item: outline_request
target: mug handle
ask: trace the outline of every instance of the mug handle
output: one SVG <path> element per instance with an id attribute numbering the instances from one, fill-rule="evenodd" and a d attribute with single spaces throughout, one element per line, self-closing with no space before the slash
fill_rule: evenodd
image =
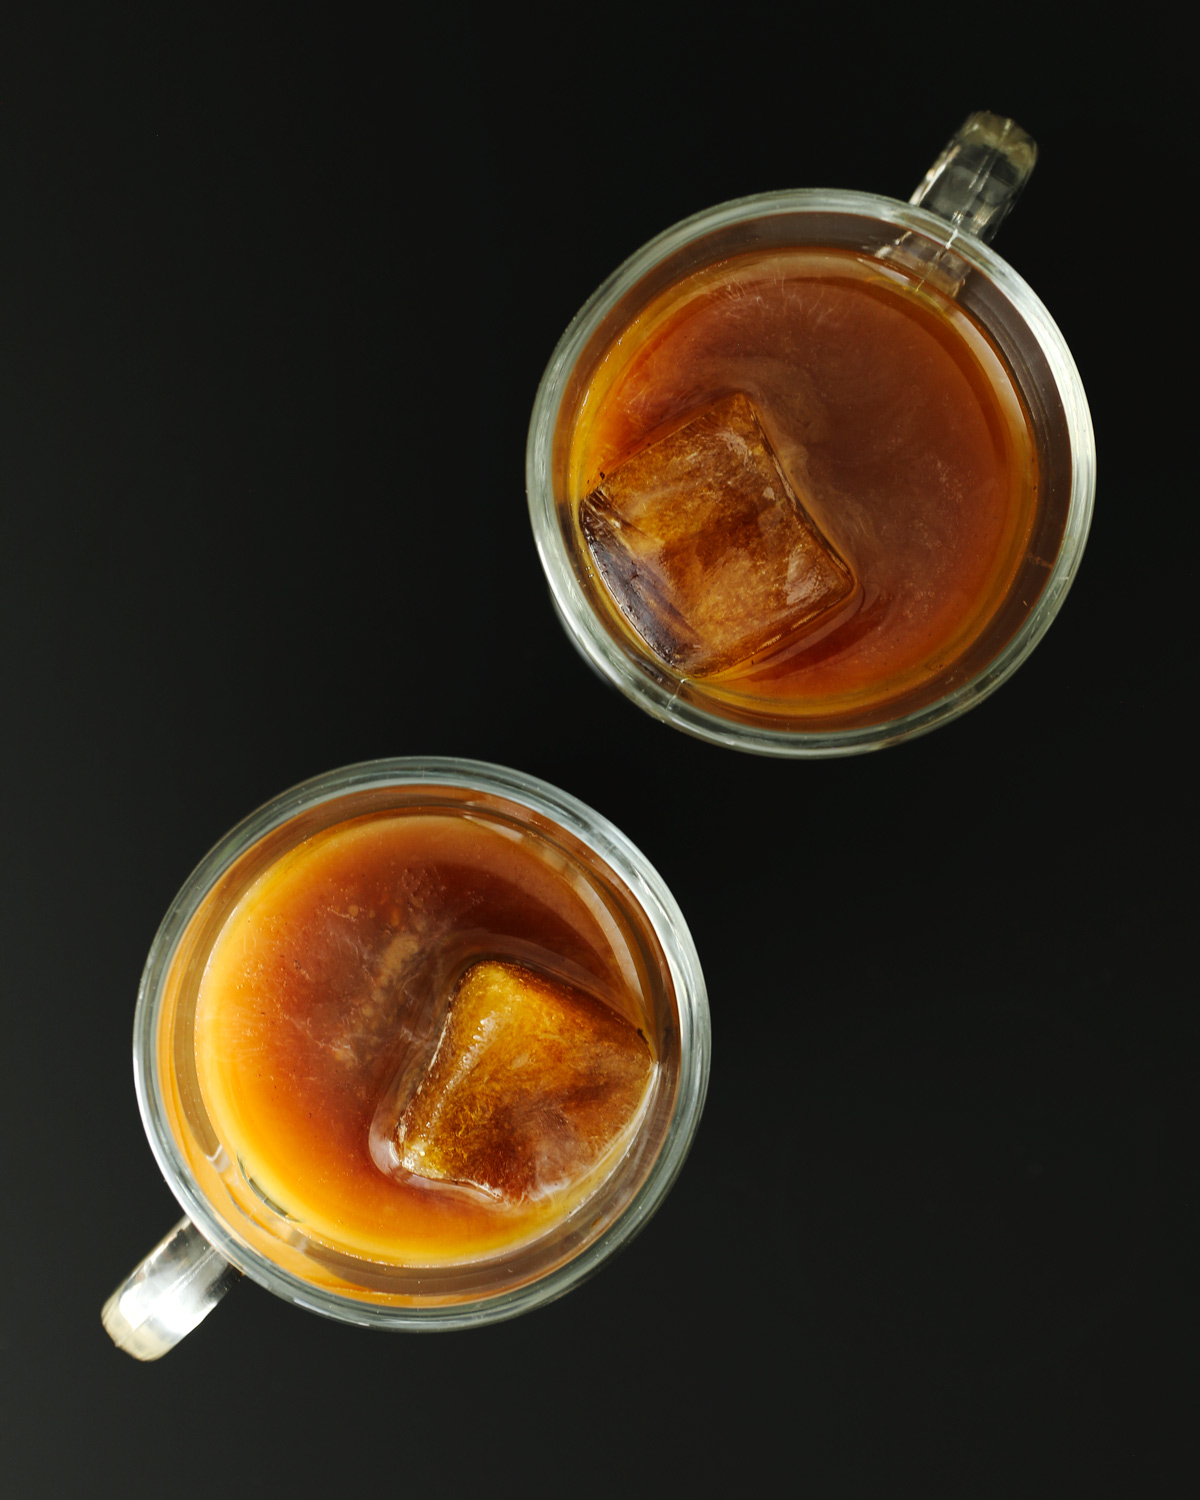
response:
<path id="1" fill-rule="evenodd" d="M 1037 144 L 1014 120 L 987 112 L 970 114 L 939 155 L 909 200 L 951 222 L 954 232 L 951 239 L 963 232 L 990 243 L 1031 175 L 1037 160 Z"/>
<path id="2" fill-rule="evenodd" d="M 933 281 L 946 295 L 954 296 L 965 280 L 970 268 L 950 247 L 964 233 L 990 243 L 1033 172 L 1038 152 L 1034 140 L 1014 120 L 983 111 L 970 114 L 928 171 L 909 201 L 947 221 L 952 230 L 941 247 L 908 231 L 879 253 L 887 259 L 902 261 L 920 272 L 923 281 Z"/>
<path id="3" fill-rule="evenodd" d="M 186 1216 L 150 1253 L 105 1302 L 101 1315 L 103 1326 L 118 1347 L 141 1361 L 157 1360 L 196 1327 L 243 1274 L 215 1251 Z"/>

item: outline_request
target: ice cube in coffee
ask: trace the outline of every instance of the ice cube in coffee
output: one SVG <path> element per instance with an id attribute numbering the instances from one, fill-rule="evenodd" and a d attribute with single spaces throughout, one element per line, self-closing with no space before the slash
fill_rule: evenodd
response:
<path id="1" fill-rule="evenodd" d="M 513 963 L 485 961 L 472 965 L 456 987 L 433 1060 L 400 1119 L 396 1138 L 401 1166 L 419 1177 L 468 1185 L 509 1203 L 546 1197 L 590 1175 L 625 1137 L 644 1097 L 654 1063 L 642 1032 L 601 1002 L 572 985 Z"/>
<path id="2" fill-rule="evenodd" d="M 580 524 L 593 560 L 611 596 L 631 626 L 658 657 L 684 675 L 704 678 L 791 641 L 847 599 L 855 586 L 849 569 L 821 534 L 791 485 L 748 397 L 736 392 L 719 400 L 626 459 L 580 502 Z"/>

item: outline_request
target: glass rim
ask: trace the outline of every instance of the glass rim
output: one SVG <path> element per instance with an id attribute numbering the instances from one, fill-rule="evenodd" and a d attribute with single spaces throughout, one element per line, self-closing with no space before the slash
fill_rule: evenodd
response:
<path id="1" fill-rule="evenodd" d="M 862 753 L 922 734 L 966 712 L 1006 681 L 1034 649 L 1059 611 L 1077 571 L 1091 525 L 1096 477 L 1096 448 L 1090 411 L 1078 368 L 1055 321 L 1025 280 L 986 244 L 925 209 L 881 195 L 842 189 L 807 188 L 767 192 L 726 201 L 681 220 L 642 245 L 595 290 L 572 319 L 549 358 L 535 396 L 526 445 L 527 500 L 535 541 L 556 614 L 577 651 L 605 679 L 652 716 L 694 736 L 729 748 L 783 758 L 818 758 Z M 949 246 L 971 269 L 980 271 L 1005 295 L 1024 320 L 1047 363 L 1062 404 L 1071 457 L 1071 487 L 1062 542 L 1037 601 L 1013 635 L 978 673 L 931 704 L 874 724 L 838 729 L 785 729 L 742 723 L 680 698 L 672 686 L 656 680 L 616 643 L 586 598 L 573 567 L 559 521 L 549 466 L 560 405 L 576 362 L 599 325 L 626 292 L 669 255 L 715 231 L 749 221 L 798 213 L 832 213 L 871 218 Z"/>
<path id="2" fill-rule="evenodd" d="M 211 848 L 185 881 L 167 911 L 152 942 L 139 985 L 133 1032 L 134 1082 L 143 1125 L 158 1166 L 185 1214 L 220 1255 L 265 1289 L 312 1312 L 358 1325 L 408 1330 L 465 1328 L 507 1319 L 554 1300 L 584 1280 L 638 1233 L 662 1202 L 681 1169 L 698 1127 L 707 1087 L 711 1049 L 711 1025 L 706 990 L 695 945 L 680 908 L 656 869 L 621 830 L 586 804 L 537 777 L 486 762 L 450 757 L 403 757 L 360 762 L 318 775 L 283 791 L 243 819 Z M 503 797 L 562 826 L 613 867 L 642 908 L 664 952 L 676 995 L 680 1041 L 679 1080 L 675 1103 L 659 1152 L 628 1204 L 597 1238 L 560 1266 L 521 1286 L 460 1301 L 422 1306 L 369 1302 L 313 1283 L 277 1265 L 235 1232 L 201 1191 L 171 1129 L 159 1075 L 157 1037 L 167 979 L 177 947 L 207 893 L 226 870 L 263 837 L 302 812 L 349 794 L 405 786 L 455 787 Z"/>

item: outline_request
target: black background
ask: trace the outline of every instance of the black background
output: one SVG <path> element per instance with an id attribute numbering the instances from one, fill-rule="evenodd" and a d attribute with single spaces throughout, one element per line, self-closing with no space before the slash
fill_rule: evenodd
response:
<path id="1" fill-rule="evenodd" d="M 0 68 L 0 478 L 4 712 L 2 1466 L 17 1494 L 308 1493 L 769 1493 L 776 1482 L 817 1497 L 1161 1496 L 1183 1492 L 1198 1333 L 1194 997 L 1184 985 L 1194 784 L 1183 716 L 1191 674 L 1193 420 L 1172 362 L 1188 328 L 1186 225 L 1176 216 L 1192 83 L 1169 35 L 1092 20 L 860 5 L 493 12 L 451 6 L 386 27 L 309 6 L 266 20 L 179 7 L 47 9 L 7 22 Z M 299 779 L 360 758 L 410 754 L 464 755 L 520 767 L 578 795 L 624 828 L 671 885 L 696 937 L 713 1006 L 714 1060 L 707 1112 L 681 1181 L 643 1236 L 588 1285 L 525 1319 L 471 1333 L 388 1337 L 316 1319 L 247 1283 L 161 1364 L 140 1366 L 111 1347 L 98 1322 L 103 1298 L 178 1215 L 142 1135 L 128 1061 L 134 990 L 160 915 L 203 851 L 254 806 Z M 1096 420 L 1101 479 L 1090 547 L 1062 616 L 1017 677 L 966 718 L 910 745 L 844 761 L 775 763 L 713 748 L 656 724 L 584 669 L 552 616 L 522 493 L 525 426 L 543 364 L 577 307 L 619 261 L 672 221 L 730 196 L 796 185 L 852 187 L 905 198 L 956 125 L 975 107 L 1012 114 L 1040 141 L 1042 162 L 997 246 L 1047 303 L 1077 357 Z"/>

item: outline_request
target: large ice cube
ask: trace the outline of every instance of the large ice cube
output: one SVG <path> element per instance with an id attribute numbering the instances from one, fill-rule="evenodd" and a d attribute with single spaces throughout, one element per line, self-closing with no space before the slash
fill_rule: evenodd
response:
<path id="1" fill-rule="evenodd" d="M 397 1124 L 396 1143 L 402 1167 L 420 1176 L 469 1184 L 509 1203 L 539 1198 L 584 1177 L 616 1143 L 638 1112 L 654 1065 L 643 1034 L 603 1003 L 566 984 L 516 964 L 489 960 L 468 968 L 455 991 L 433 1061 Z"/>
<path id="2" fill-rule="evenodd" d="M 661 660 L 687 676 L 712 675 L 785 643 L 847 598 L 855 586 L 850 570 L 823 537 L 794 494 L 748 397 L 735 393 L 710 405 L 680 428 L 641 449 L 612 472 L 580 504 L 582 531 L 602 581 L 631 626 Z"/>

